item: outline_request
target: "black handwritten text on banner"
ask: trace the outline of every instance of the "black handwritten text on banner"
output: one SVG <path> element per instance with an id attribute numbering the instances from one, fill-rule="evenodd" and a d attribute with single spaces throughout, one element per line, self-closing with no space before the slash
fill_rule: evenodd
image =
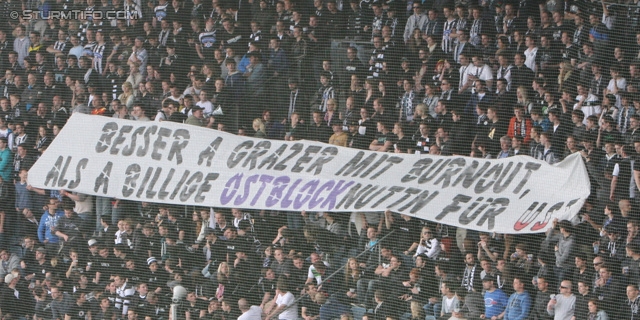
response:
<path id="1" fill-rule="evenodd" d="M 471 229 L 507 233 L 533 233 L 545 231 L 553 218 L 566 219 L 576 215 L 589 193 L 589 182 L 585 166 L 577 154 L 554 166 L 523 156 L 497 160 L 370 152 L 305 141 L 289 142 L 248 138 L 209 129 L 167 122 L 139 122 L 75 114 L 29 173 L 29 183 L 36 187 L 50 189 L 63 189 L 93 195 L 152 202 L 221 207 L 301 211 L 365 212 L 390 210 L 428 220 Z"/>

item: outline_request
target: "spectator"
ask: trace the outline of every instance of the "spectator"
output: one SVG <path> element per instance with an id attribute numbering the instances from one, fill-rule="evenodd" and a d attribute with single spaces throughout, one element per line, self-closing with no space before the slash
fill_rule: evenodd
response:
<path id="1" fill-rule="evenodd" d="M 578 284 L 578 288 L 579 294 L 576 295 L 576 299 L 575 306 L 574 316 L 576 319 L 581 318 L 587 318 L 588 312 L 589 314 L 588 303 L 589 301 L 596 298 L 591 289 L 590 282 L 580 281 Z"/>
<path id="2" fill-rule="evenodd" d="M 599 277 L 595 283 L 595 293 L 600 301 L 603 303 L 602 308 L 613 318 L 619 316 L 620 309 L 615 307 L 616 305 L 615 301 L 616 297 L 620 297 L 622 291 L 621 284 L 621 280 L 614 276 L 610 270 L 612 267 L 606 265 L 602 265 L 599 270 Z"/>
<path id="3" fill-rule="evenodd" d="M 591 318 L 598 320 L 605 320 L 609 319 L 607 313 L 603 310 L 599 309 L 599 304 L 601 304 L 600 300 L 595 299 L 591 299 L 588 303 L 589 312 L 588 317 Z"/>
<path id="4" fill-rule="evenodd" d="M 451 316 L 454 311 L 459 309 L 461 306 L 460 302 L 456 295 L 456 291 L 452 288 L 450 282 L 443 282 L 441 285 L 442 300 L 441 305 L 442 306 L 440 314 L 440 318 L 446 319 Z M 465 290 L 467 288 L 461 288 Z"/>
<path id="5" fill-rule="evenodd" d="M 507 305 L 508 298 L 506 294 L 500 289 L 496 288 L 495 283 L 495 279 L 492 275 L 487 275 L 482 281 L 484 293 L 484 309 L 483 318 L 492 319 L 501 315 L 504 311 Z"/>
<path id="6" fill-rule="evenodd" d="M 271 318 L 277 315 L 279 320 L 296 320 L 298 315 L 298 304 L 295 300 L 295 296 L 288 290 L 288 286 L 287 281 L 285 277 L 279 277 L 277 287 L 276 289 L 277 295 L 275 299 L 275 303 L 270 310 L 268 309 L 264 311 L 267 313 L 267 319 Z"/>
<path id="7" fill-rule="evenodd" d="M 510 296 L 505 310 L 501 316 L 504 319 L 508 320 L 523 319 L 527 319 L 529 315 L 531 306 L 531 300 L 529 294 L 525 289 L 525 284 L 519 277 L 514 277 L 513 282 L 513 287 L 515 292 Z"/>
<path id="8" fill-rule="evenodd" d="M 467 252 L 464 259 L 465 265 L 464 272 L 462 278 L 462 283 L 461 287 L 465 288 L 468 291 L 475 291 L 479 290 L 481 281 L 482 280 L 480 276 L 481 268 L 477 264 L 473 253 Z"/>
<path id="9" fill-rule="evenodd" d="M 574 315 L 576 298 L 571 291 L 572 287 L 571 281 L 566 280 L 561 282 L 560 289 L 560 293 L 555 295 L 549 302 L 547 306 L 547 310 L 550 315 L 553 315 L 555 320 L 566 319 L 571 319 Z"/>
<path id="10" fill-rule="evenodd" d="M 210 8 L 200 0 L 185 8 L 177 1 L 142 6 L 130 0 L 98 4 L 88 0 L 73 5 L 63 1 L 60 9 L 121 10 L 150 19 L 90 20 L 51 19 L 36 25 L 6 19 L 12 34 L 0 31 L 0 126 L 0 166 L 0 210 L 2 273 L 12 275 L 16 253 L 23 262 L 16 266 L 22 274 L 13 290 L 5 288 L 8 302 L 19 292 L 20 317 L 52 318 L 50 291 L 70 294 L 68 316 L 73 319 L 89 305 L 92 319 L 122 318 L 168 318 L 169 278 L 196 295 L 189 317 L 238 317 L 274 300 L 277 275 L 288 275 L 295 300 L 305 282 L 323 285 L 322 291 L 338 292 L 338 299 L 316 300 L 328 316 L 349 308 L 343 302 L 370 303 L 377 289 L 385 290 L 380 311 L 369 316 L 396 318 L 411 307 L 415 311 L 425 306 L 429 316 L 441 316 L 440 282 L 452 281 L 462 309 L 453 316 L 474 318 L 480 280 L 495 278 L 494 287 L 510 295 L 512 275 L 539 288 L 530 318 L 548 318 L 545 302 L 558 281 L 572 281 L 576 295 L 576 320 L 587 319 L 592 290 L 604 299 L 601 306 L 612 319 L 628 317 L 616 313 L 635 309 L 630 297 L 623 298 L 622 287 L 637 282 L 637 184 L 631 178 L 631 165 L 640 149 L 632 150 L 640 117 L 632 111 L 640 107 L 634 92 L 638 90 L 637 23 L 611 5 L 583 3 L 568 7 L 564 15 L 550 2 L 540 11 L 529 1 L 522 1 L 519 8 L 490 2 L 478 5 L 437 0 L 432 4 L 416 3 L 406 11 L 392 2 L 340 8 L 339 2 L 317 0 L 308 8 L 292 2 L 255 1 L 252 5 L 215 4 Z M 183 210 L 161 208 L 122 199 L 100 198 L 94 236 L 82 229 L 95 208 L 89 195 L 30 187 L 27 172 L 41 152 L 63 127 L 70 109 L 77 113 L 113 115 L 118 119 L 168 120 L 245 134 L 250 122 L 258 116 L 257 138 L 319 141 L 357 149 L 369 149 L 374 139 L 377 151 L 430 154 L 494 157 L 528 156 L 553 164 L 578 151 L 585 160 L 593 191 L 583 210 L 584 222 L 575 226 L 575 232 L 552 231 L 546 241 L 530 235 L 492 236 L 456 228 L 468 241 L 461 253 L 449 243 L 454 227 L 381 212 L 357 213 L 348 222 L 332 211 L 318 221 L 276 211 L 251 212 L 251 218 L 226 222 L 218 209 L 200 208 L 194 219 L 181 219 Z M 115 308 L 120 291 L 111 278 L 118 275 L 139 292 L 131 299 L 138 307 L 125 313 Z M 340 27 L 347 26 L 350 35 L 373 40 L 371 51 L 357 43 L 345 48 Z M 342 285 L 342 274 L 327 278 L 348 257 L 363 251 L 361 261 L 349 260 L 351 275 Z M 54 204 L 40 212 L 51 197 L 60 201 L 68 196 L 77 202 L 64 218 Z M 608 274 L 595 274 L 586 262 L 593 247 L 594 269 Z M 185 275 L 186 271 L 201 270 L 210 280 Z M 209 303 L 197 303 L 212 298 L 220 284 L 227 289 Z M 190 30 L 183 29 L 182 14 L 193 19 Z M 5 5 L 4 16 L 17 7 L 13 0 Z M 242 61 L 235 52 L 244 52 L 250 36 L 249 52 Z M 620 209 L 604 200 L 627 201 Z M 394 232 L 391 243 L 379 242 L 389 232 Z M 304 227 L 319 221 L 324 231 Z M 27 1 L 27 9 L 49 8 Z M 84 236 L 88 250 L 73 241 Z M 390 274 L 386 277 L 375 275 L 379 266 Z M 373 125 L 381 123 L 387 128 L 378 133 Z M 535 257 L 529 252 L 538 245 L 541 249 Z M 264 40 L 271 29 L 268 52 Z M 177 103 L 173 109 L 161 97 Z M 134 250 L 115 247 L 115 241 Z M 434 232 L 417 237 L 420 230 Z M 361 64 L 370 58 L 366 72 Z M 271 118 L 260 115 L 268 108 Z M 464 279 L 466 294 L 459 292 Z M 537 202 L 547 201 L 543 192 Z"/>
<path id="11" fill-rule="evenodd" d="M 550 298 L 549 282 L 543 277 L 539 277 L 534 280 L 537 290 L 537 291 L 534 303 L 531 310 L 531 315 L 533 319 L 540 320 L 548 320 L 552 318 L 548 313 L 547 308 Z"/>
<path id="12" fill-rule="evenodd" d="M 260 320 L 262 315 L 262 309 L 258 306 L 253 305 L 249 305 L 249 304 L 247 300 L 248 299 L 242 298 L 238 300 L 238 307 L 242 314 L 238 319 L 239 320 Z"/>

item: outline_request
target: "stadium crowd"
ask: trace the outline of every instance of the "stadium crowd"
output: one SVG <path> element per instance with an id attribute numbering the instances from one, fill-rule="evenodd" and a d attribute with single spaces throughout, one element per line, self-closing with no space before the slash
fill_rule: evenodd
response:
<path id="1" fill-rule="evenodd" d="M 282 0 L 192 1 L 176 0 L 6 0 L 0 3 L 0 282 L 1 319 L 65 320 L 246 319 L 320 320 L 339 319 L 576 319 L 640 319 L 640 193 L 640 67 L 640 9 L 636 4 L 554 0 L 482 1 Z M 389 212 L 340 214 L 329 212 L 283 212 L 166 205 L 100 197 L 62 190 L 43 190 L 30 186 L 27 172 L 75 112 L 138 121 L 174 121 L 253 137 L 291 141 L 303 139 L 380 152 L 457 155 L 497 159 L 523 154 L 553 164 L 576 152 L 585 160 L 591 183 L 591 196 L 574 220 L 555 221 L 545 234 L 524 235 L 490 234 L 439 224 Z"/>

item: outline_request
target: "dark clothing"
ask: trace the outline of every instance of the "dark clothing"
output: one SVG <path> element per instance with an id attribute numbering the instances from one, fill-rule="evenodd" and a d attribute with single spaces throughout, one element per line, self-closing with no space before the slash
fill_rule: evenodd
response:
<path id="1" fill-rule="evenodd" d="M 14 289 L 10 288 L 4 283 L 0 289 L 0 307 L 2 310 L 3 315 L 11 314 L 14 319 L 20 318 L 23 315 L 32 314 L 34 306 L 32 302 L 33 300 L 32 296 L 29 294 L 28 290 L 21 290 L 18 286 Z"/>
<path id="2" fill-rule="evenodd" d="M 547 305 L 550 299 L 550 291 L 541 292 L 543 291 L 537 291 L 534 304 L 531 311 L 531 315 L 532 319 L 537 320 L 550 320 L 554 318 L 548 314 L 547 309 Z"/>
<path id="3" fill-rule="evenodd" d="M 320 305 L 314 301 L 308 296 L 310 295 L 306 295 L 300 300 L 300 304 L 301 308 L 306 308 L 306 315 L 311 317 L 316 316 L 320 314 Z"/>
<path id="4" fill-rule="evenodd" d="M 317 141 L 321 142 L 328 143 L 329 138 L 332 134 L 331 128 L 323 121 L 320 125 L 313 123 L 308 127 L 307 136 L 308 140 Z"/>
<path id="5" fill-rule="evenodd" d="M 576 319 L 588 319 L 587 314 L 589 313 L 588 308 L 588 301 L 592 299 L 597 299 L 597 296 L 590 292 L 586 295 L 583 295 L 579 293 L 575 295 L 576 297 L 574 313 Z"/>

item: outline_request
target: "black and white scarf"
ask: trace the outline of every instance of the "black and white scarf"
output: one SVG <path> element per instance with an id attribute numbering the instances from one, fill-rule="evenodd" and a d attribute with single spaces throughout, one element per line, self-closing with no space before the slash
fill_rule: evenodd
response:
<path id="1" fill-rule="evenodd" d="M 470 266 L 466 266 L 462 282 L 462 287 L 466 288 L 470 293 L 473 289 L 473 284 L 475 273 L 476 266 L 474 263 L 474 266 L 470 268 L 468 267 Z"/>

